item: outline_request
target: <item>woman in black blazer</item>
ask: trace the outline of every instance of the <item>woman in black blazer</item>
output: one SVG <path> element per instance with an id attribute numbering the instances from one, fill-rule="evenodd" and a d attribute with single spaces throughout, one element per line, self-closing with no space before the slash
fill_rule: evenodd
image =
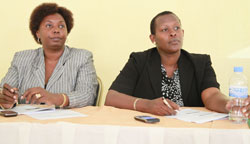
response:
<path id="1" fill-rule="evenodd" d="M 115 107 L 135 110 L 150 113 L 157 115 L 170 115 L 175 114 L 177 109 L 181 106 L 204 106 L 209 109 L 214 111 L 227 113 L 230 107 L 228 103 L 228 98 L 220 92 L 218 82 L 217 82 L 215 73 L 211 65 L 210 55 L 192 54 L 182 49 L 184 31 L 181 27 L 180 19 L 173 13 L 169 11 L 165 11 L 160 13 L 153 18 L 151 22 L 151 32 L 150 39 L 157 47 L 142 52 L 132 53 L 130 56 L 129 60 L 114 82 L 113 82 L 107 95 L 105 105 L 115 106 Z"/>

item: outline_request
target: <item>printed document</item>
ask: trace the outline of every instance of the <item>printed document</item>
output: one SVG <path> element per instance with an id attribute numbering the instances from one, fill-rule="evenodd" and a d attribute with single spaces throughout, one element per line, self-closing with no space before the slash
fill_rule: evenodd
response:
<path id="1" fill-rule="evenodd" d="M 65 118 L 80 117 L 86 117 L 87 115 L 77 112 L 71 110 L 61 109 L 57 109 L 53 111 L 50 111 L 42 113 L 34 113 L 26 114 L 29 116 L 36 119 L 40 120 L 55 119 Z"/>
<path id="2" fill-rule="evenodd" d="M 169 118 L 174 118 L 185 121 L 189 122 L 202 123 L 208 122 L 211 121 L 220 119 L 228 117 L 228 114 L 225 114 L 213 112 L 207 112 L 198 110 L 190 109 L 183 109 L 179 111 L 178 110 L 176 115 L 168 116 L 165 117 Z"/>
<path id="3" fill-rule="evenodd" d="M 55 119 L 63 118 L 80 117 L 86 117 L 87 115 L 81 113 L 66 109 L 55 109 L 55 106 L 41 105 L 25 104 L 22 104 L 18 105 L 12 109 L 9 109 L 16 112 L 20 115 L 20 114 L 24 114 L 36 119 L 40 120 Z M 0 111 L 4 111 L 2 110 L 0 109 Z"/>
<path id="4" fill-rule="evenodd" d="M 19 114 L 25 114 L 36 113 L 40 113 L 49 111 L 53 111 L 55 110 L 55 106 L 39 105 L 25 104 L 22 104 L 18 105 L 15 107 L 9 110 L 11 110 L 17 112 Z"/>

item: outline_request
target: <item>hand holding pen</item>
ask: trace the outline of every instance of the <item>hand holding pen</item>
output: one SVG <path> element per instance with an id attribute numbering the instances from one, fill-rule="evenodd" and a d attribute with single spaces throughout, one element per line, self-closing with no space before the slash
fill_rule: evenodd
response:
<path id="1" fill-rule="evenodd" d="M 17 88 L 13 88 L 9 85 L 5 83 L 3 86 L 3 88 L 1 88 L 0 95 L 0 103 L 2 108 L 12 108 L 15 103 L 18 104 L 18 90 Z"/>
<path id="2" fill-rule="evenodd" d="M 167 101 L 165 97 L 162 97 L 164 104 L 170 108 L 170 109 L 174 109 L 172 107 Z"/>
<path id="3" fill-rule="evenodd" d="M 171 106 L 165 97 L 162 97 L 163 103 L 169 108 L 173 110 L 179 110 L 180 109 L 178 105 L 176 105 L 173 107 Z M 168 100 L 171 102 L 173 101 Z"/>
<path id="4" fill-rule="evenodd" d="M 176 114 L 176 110 L 179 110 L 179 106 L 175 103 L 170 100 L 164 98 L 163 97 L 160 97 L 152 100 L 144 99 L 140 99 L 138 104 L 140 104 L 139 108 L 142 108 L 139 111 L 145 112 L 157 115 L 163 116 L 170 115 L 174 115 Z M 164 100 L 164 99 L 165 99 L 165 103 Z"/>

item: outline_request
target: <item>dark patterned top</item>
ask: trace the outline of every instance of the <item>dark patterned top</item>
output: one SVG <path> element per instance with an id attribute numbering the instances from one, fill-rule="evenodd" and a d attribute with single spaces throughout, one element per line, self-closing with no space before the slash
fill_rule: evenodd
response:
<path id="1" fill-rule="evenodd" d="M 165 69 L 163 65 L 161 63 L 162 80 L 162 90 L 161 88 L 162 96 L 163 96 L 174 102 L 180 106 L 184 106 L 183 100 L 181 96 L 182 95 L 181 92 L 181 88 L 180 84 L 178 68 L 175 72 L 174 70 L 174 74 L 172 78 L 167 77 L 167 74 Z"/>

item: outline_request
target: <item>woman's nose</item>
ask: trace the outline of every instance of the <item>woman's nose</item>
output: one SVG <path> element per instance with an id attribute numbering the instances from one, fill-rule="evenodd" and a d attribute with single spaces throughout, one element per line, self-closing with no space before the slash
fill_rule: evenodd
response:
<path id="1" fill-rule="evenodd" d="M 58 28 L 54 28 L 53 31 L 55 33 L 59 33 L 59 29 Z"/>
<path id="2" fill-rule="evenodd" d="M 172 30 L 170 33 L 170 36 L 174 37 L 175 35 L 176 37 L 176 31 Z"/>

